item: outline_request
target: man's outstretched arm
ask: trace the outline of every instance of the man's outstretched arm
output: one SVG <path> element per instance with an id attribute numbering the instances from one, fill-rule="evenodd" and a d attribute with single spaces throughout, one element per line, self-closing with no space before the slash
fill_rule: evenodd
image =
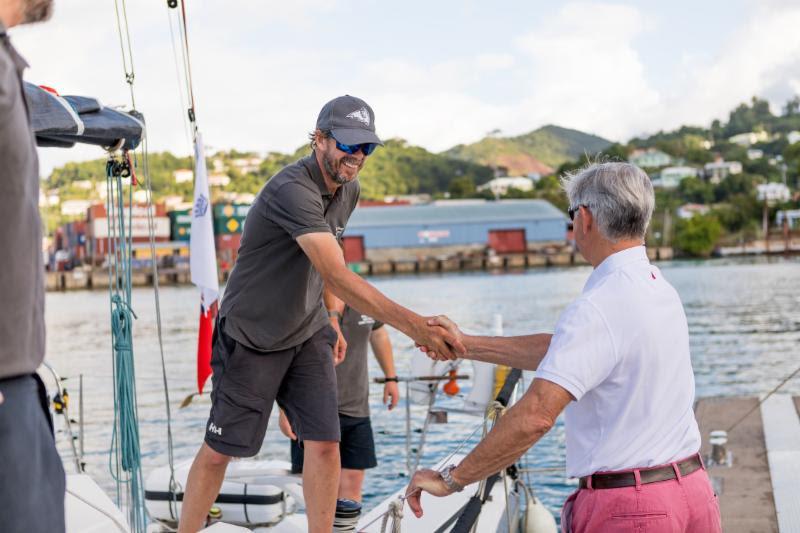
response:
<path id="1" fill-rule="evenodd" d="M 306 233 L 298 237 L 297 242 L 324 280 L 326 287 L 342 300 L 356 309 L 382 322 L 390 324 L 413 339 L 418 344 L 432 347 L 435 351 L 452 359 L 464 351 L 463 346 L 444 328 L 427 325 L 426 318 L 419 315 L 391 300 L 347 268 L 341 248 L 331 233 Z"/>
<path id="2" fill-rule="evenodd" d="M 485 478 L 511 465 L 552 428 L 558 416 L 573 399 L 572 395 L 562 387 L 544 379 L 535 379 L 532 385 L 520 401 L 511 407 L 499 420 L 492 430 L 464 459 L 450 474 L 458 484 L 465 486 Z M 417 517 L 422 516 L 421 491 L 425 491 L 437 496 L 445 496 L 451 493 L 438 472 L 431 470 L 419 470 L 413 477 L 407 491 L 409 505 Z"/>
<path id="3" fill-rule="evenodd" d="M 463 334 L 455 323 L 443 314 L 428 320 L 428 324 L 432 326 L 440 326 L 446 329 L 465 346 L 466 352 L 458 357 L 504 365 L 525 370 L 535 370 L 548 351 L 552 334 L 546 333 L 509 337 L 474 336 Z M 437 359 L 446 359 L 427 347 L 420 347 L 431 357 Z"/>

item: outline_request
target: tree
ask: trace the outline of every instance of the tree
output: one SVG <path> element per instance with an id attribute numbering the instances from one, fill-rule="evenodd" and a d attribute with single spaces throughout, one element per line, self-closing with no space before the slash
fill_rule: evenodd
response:
<path id="1" fill-rule="evenodd" d="M 722 227 L 714 215 L 697 215 L 691 218 L 679 220 L 675 228 L 675 236 L 673 240 L 674 246 L 683 252 L 691 256 L 700 257 L 708 257 L 715 247 L 722 232 Z"/>
<path id="2" fill-rule="evenodd" d="M 456 178 L 451 181 L 448 189 L 452 198 L 466 198 L 475 196 L 476 189 L 475 184 L 472 178 L 468 176 L 462 176 Z"/>
<path id="3" fill-rule="evenodd" d="M 681 180 L 678 189 L 680 196 L 685 202 L 704 204 L 713 202 L 714 196 L 713 186 L 697 177 L 688 177 Z"/>
<path id="4" fill-rule="evenodd" d="M 800 114 L 800 96 L 796 95 L 794 97 L 787 101 L 784 107 L 783 112 L 783 116 L 794 116 Z"/>

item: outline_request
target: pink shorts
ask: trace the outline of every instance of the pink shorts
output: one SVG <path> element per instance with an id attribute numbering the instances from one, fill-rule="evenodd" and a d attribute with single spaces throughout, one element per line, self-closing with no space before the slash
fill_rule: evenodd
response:
<path id="1" fill-rule="evenodd" d="M 718 501 L 704 467 L 676 479 L 628 487 L 608 489 L 580 489 L 569 496 L 562 510 L 561 523 L 562 533 L 634 532 L 639 533 L 721 533 L 721 520 Z"/>

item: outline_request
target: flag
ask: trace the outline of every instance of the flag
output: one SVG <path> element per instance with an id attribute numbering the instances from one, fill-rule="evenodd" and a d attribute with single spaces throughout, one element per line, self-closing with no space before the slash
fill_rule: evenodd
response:
<path id="1" fill-rule="evenodd" d="M 198 392 L 202 393 L 204 385 L 211 373 L 211 343 L 214 317 L 216 313 L 219 288 L 213 227 L 204 148 L 199 131 L 195 139 L 195 182 L 190 241 L 190 259 L 191 281 L 200 289 L 200 321 L 198 338 L 197 371 Z"/>

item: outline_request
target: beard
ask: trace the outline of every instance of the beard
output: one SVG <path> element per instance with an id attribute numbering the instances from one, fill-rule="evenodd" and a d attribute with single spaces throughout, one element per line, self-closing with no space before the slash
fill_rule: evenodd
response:
<path id="1" fill-rule="evenodd" d="M 25 24 L 39 22 L 49 19 L 52 13 L 53 0 L 21 0 L 23 15 L 22 24 Z"/>
<path id="2" fill-rule="evenodd" d="M 357 169 L 355 174 L 351 179 L 341 173 L 340 170 L 345 161 L 354 163 L 358 165 L 358 162 L 356 158 L 348 157 L 343 157 L 337 161 L 334 157 L 327 153 L 323 153 L 323 164 L 327 173 L 336 184 L 343 185 L 357 178 L 358 171 L 360 167 Z"/>

